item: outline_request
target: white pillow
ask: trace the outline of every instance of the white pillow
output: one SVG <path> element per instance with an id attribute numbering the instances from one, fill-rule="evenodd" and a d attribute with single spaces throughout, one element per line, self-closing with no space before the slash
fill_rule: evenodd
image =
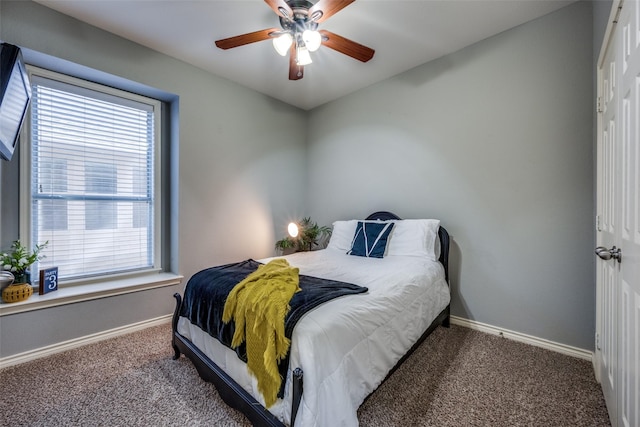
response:
<path id="1" fill-rule="evenodd" d="M 351 249 L 357 225 L 358 220 L 348 220 L 344 221 L 337 221 L 333 222 L 333 229 L 327 248 L 338 250 L 345 253 Z"/>
<path id="2" fill-rule="evenodd" d="M 441 220 L 427 219 L 408 219 L 406 220 L 391 220 L 387 222 L 395 222 L 394 228 L 390 234 L 385 256 L 415 256 L 426 257 L 434 261 L 438 261 L 440 254 L 440 244 L 438 236 L 438 231 Z M 329 242 L 327 248 L 338 250 L 344 253 L 350 250 L 356 230 L 358 220 L 346 220 L 333 222 L 333 231 Z M 381 222 L 373 220 L 369 222 Z"/>
<path id="3" fill-rule="evenodd" d="M 436 262 L 439 257 L 440 247 L 439 243 L 438 232 L 440 221 L 432 219 L 408 219 L 406 220 L 397 220 L 389 238 L 387 249 L 387 256 L 424 256 Z"/>

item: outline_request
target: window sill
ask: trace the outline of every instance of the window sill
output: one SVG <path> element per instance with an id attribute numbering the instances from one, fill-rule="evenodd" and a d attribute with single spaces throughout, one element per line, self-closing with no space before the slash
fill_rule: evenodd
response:
<path id="1" fill-rule="evenodd" d="M 160 273 L 156 275 L 149 275 L 90 284 L 65 287 L 45 295 L 38 295 L 36 288 L 33 296 L 24 301 L 13 303 L 0 303 L 0 316 L 20 313 L 62 305 L 119 295 L 151 289 L 176 285 L 181 283 L 183 276 L 171 273 Z"/>

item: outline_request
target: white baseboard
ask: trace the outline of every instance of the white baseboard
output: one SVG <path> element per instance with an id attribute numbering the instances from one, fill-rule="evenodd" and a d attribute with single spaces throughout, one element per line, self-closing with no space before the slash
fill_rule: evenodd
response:
<path id="1" fill-rule="evenodd" d="M 172 314 L 167 315 L 104 331 L 51 345 L 9 356 L 0 359 L 0 369 L 30 361 L 72 349 L 86 345 L 151 327 L 171 322 Z"/>
<path id="2" fill-rule="evenodd" d="M 453 324 L 491 334 L 500 336 L 505 338 L 550 350 L 556 352 L 578 358 L 590 361 L 594 364 L 594 353 L 591 351 L 558 343 L 544 339 L 497 327 L 479 322 L 451 315 L 449 320 Z"/>

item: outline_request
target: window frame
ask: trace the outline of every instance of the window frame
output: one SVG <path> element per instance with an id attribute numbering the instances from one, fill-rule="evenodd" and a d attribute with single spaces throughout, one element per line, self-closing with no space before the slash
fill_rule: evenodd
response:
<path id="1" fill-rule="evenodd" d="M 162 233 L 164 218 L 162 181 L 163 153 L 162 132 L 165 106 L 161 100 L 134 93 L 127 90 L 94 82 L 81 78 L 27 64 L 27 70 L 31 79 L 34 75 L 43 78 L 79 87 L 79 88 L 99 92 L 107 97 L 114 96 L 149 105 L 153 109 L 154 121 L 154 153 L 152 179 L 154 197 L 153 214 L 153 258 L 151 267 L 144 269 L 122 272 L 114 272 L 75 279 L 67 279 L 60 282 L 59 287 L 88 284 L 139 276 L 166 271 L 162 263 L 165 258 Z M 30 109 L 20 137 L 20 234 L 22 243 L 28 247 L 33 247 L 32 237 L 32 222 L 33 218 L 32 205 L 32 172 L 31 168 L 32 158 L 31 129 L 32 123 Z M 32 274 L 34 285 L 39 281 L 35 270 Z"/>

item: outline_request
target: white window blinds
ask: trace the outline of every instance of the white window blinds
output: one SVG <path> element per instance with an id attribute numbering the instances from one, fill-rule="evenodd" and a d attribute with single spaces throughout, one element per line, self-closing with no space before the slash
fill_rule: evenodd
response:
<path id="1" fill-rule="evenodd" d="M 157 126 L 160 115 L 158 102 L 108 88 L 96 90 L 97 85 L 68 78 L 63 81 L 34 74 L 31 79 L 33 95 L 31 107 L 31 238 L 33 244 L 49 242 L 38 268 L 58 266 L 60 279 L 73 279 L 151 269 L 155 267 L 155 194 L 156 181 L 154 171 Z"/>

